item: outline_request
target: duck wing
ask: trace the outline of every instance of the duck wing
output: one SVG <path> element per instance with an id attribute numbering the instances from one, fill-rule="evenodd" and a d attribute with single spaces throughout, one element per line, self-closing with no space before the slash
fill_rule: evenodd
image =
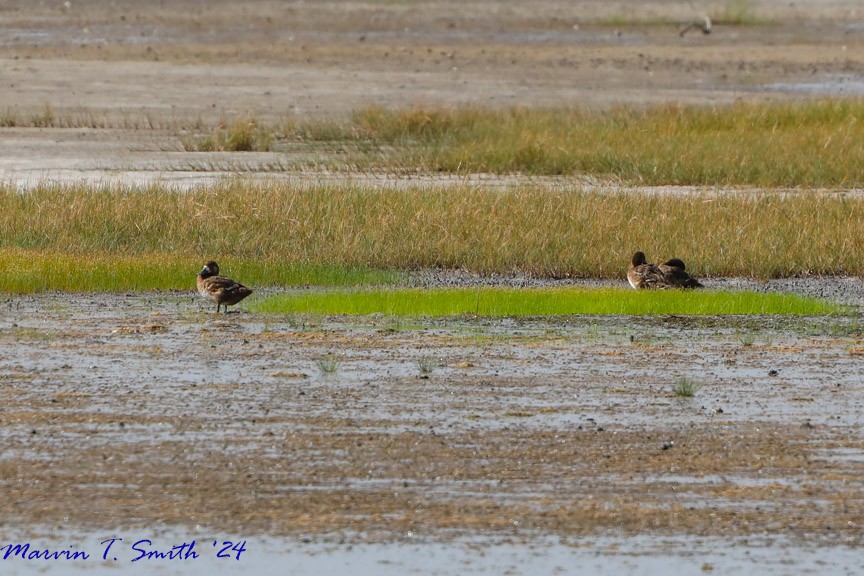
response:
<path id="1" fill-rule="evenodd" d="M 628 281 L 634 288 L 639 289 L 662 288 L 667 287 L 668 283 L 665 276 L 659 267 L 652 264 L 644 264 L 637 266 L 632 266 L 628 271 Z"/>
<path id="2" fill-rule="evenodd" d="M 200 291 L 205 292 L 216 301 L 221 303 L 234 304 L 251 294 L 252 290 L 237 282 L 229 278 L 222 276 L 212 276 L 202 280 Z"/>

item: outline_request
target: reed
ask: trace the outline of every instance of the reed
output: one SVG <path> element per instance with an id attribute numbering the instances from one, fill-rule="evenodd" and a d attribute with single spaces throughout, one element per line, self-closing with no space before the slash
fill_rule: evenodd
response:
<path id="1" fill-rule="evenodd" d="M 716 108 L 675 105 L 642 108 L 620 107 L 606 111 L 579 109 L 528 109 L 498 110 L 475 108 L 388 110 L 376 106 L 357 111 L 343 137 L 374 140 L 394 148 L 387 162 L 398 165 L 418 165 L 430 171 L 513 173 L 556 175 L 588 174 L 640 184 L 657 185 L 741 185 L 799 187 L 864 186 L 864 122 L 864 99 L 845 99 L 782 103 L 742 103 Z M 380 162 L 380 155 L 366 159 L 371 163 Z"/>
<path id="2" fill-rule="evenodd" d="M 335 283 L 346 269 L 352 277 L 376 270 L 465 269 L 479 273 L 520 273 L 546 277 L 622 278 L 632 252 L 640 248 L 653 260 L 681 257 L 697 277 L 738 276 L 769 278 L 802 275 L 864 275 L 864 201 L 858 198 L 818 194 L 734 194 L 684 196 L 591 192 L 523 186 L 505 190 L 466 186 L 396 189 L 341 184 L 313 185 L 236 181 L 185 192 L 154 186 L 144 188 L 71 186 L 42 186 L 26 192 L 0 186 L 0 250 L 7 260 L 0 289 L 9 289 L 9 259 L 39 277 L 65 265 L 78 270 L 97 263 L 117 267 L 129 258 L 129 267 L 120 277 L 147 273 L 164 254 L 164 266 L 198 270 L 205 260 L 232 261 L 266 284 L 292 283 L 293 270 L 335 270 Z"/>

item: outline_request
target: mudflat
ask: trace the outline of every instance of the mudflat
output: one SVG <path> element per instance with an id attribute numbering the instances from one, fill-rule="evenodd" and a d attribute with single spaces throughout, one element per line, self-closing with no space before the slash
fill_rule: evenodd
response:
<path id="1" fill-rule="evenodd" d="M 178 3 L 127 0 L 36 4 L 22 0 L 3 3 L 0 13 L 5 35 L 0 50 L 3 84 L 0 101 L 6 120 L 0 147 L 0 178 L 27 186 L 42 179 L 137 182 L 158 180 L 194 185 L 203 171 L 252 172 L 267 161 L 184 153 L 181 140 L 192 129 L 211 130 L 221 123 L 247 117 L 274 123 L 312 116 L 340 118 L 363 106 L 567 106 L 603 109 L 620 104 L 680 103 L 717 105 L 740 101 L 863 94 L 864 9 L 854 0 L 784 2 L 733 0 L 727 3 L 663 1 L 569 2 L 542 0 L 528 4 L 507 1 L 353 2 L 193 1 Z M 706 13 L 714 18 L 713 32 L 678 34 L 683 24 Z M 37 131 L 7 124 L 43 126 Z"/>
<path id="2" fill-rule="evenodd" d="M 5 354 L 0 369 L 4 455 L 0 464 L 6 497 L 4 521 L 19 525 L 69 524 L 95 531 L 117 526 L 141 530 L 163 525 L 268 535 L 394 541 L 411 532 L 435 542 L 465 535 L 519 538 L 550 534 L 565 539 L 600 534 L 670 536 L 780 536 L 829 544 L 860 543 L 861 481 L 861 334 L 854 318 L 553 317 L 521 319 L 262 316 L 246 312 L 215 315 L 198 296 L 182 294 L 48 295 L 7 299 L 0 317 Z"/>

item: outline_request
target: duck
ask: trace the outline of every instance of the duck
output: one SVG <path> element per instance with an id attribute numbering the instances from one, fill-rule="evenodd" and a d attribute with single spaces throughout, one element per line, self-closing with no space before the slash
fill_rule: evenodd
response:
<path id="1" fill-rule="evenodd" d="M 627 278 L 630 285 L 635 289 L 661 288 L 666 286 L 665 279 L 663 273 L 658 266 L 647 262 L 646 255 L 642 251 L 638 251 L 633 254 L 627 273 Z"/>
<path id="2" fill-rule="evenodd" d="M 672 258 L 660 264 L 658 267 L 664 275 L 670 285 L 682 288 L 702 288 L 703 284 L 686 272 L 686 264 L 680 259 L 676 258 Z"/>
<path id="3" fill-rule="evenodd" d="M 627 274 L 629 284 L 635 289 L 670 288 L 674 287 L 681 288 L 698 288 L 704 286 L 686 272 L 686 265 L 681 259 L 675 258 L 667 260 L 659 265 L 648 263 L 643 251 L 637 251 L 632 257 Z"/>
<path id="4" fill-rule="evenodd" d="M 218 264 L 211 260 L 205 264 L 204 268 L 197 274 L 197 290 L 202 297 L 208 298 L 217 303 L 217 314 L 223 305 L 226 314 L 229 305 L 235 305 L 251 294 L 252 290 L 229 278 L 219 275 L 220 270 Z"/>

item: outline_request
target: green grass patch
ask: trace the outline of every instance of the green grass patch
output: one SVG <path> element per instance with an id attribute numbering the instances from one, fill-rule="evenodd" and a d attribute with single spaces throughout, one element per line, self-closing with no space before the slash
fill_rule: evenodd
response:
<path id="1" fill-rule="evenodd" d="M 548 289 L 468 288 L 458 289 L 315 290 L 278 294 L 255 302 L 250 306 L 254 311 L 268 313 L 307 313 L 335 315 L 442 316 L 472 315 L 487 316 L 538 316 L 571 314 L 664 315 L 746 315 L 759 314 L 788 315 L 823 315 L 844 313 L 845 308 L 829 302 L 790 294 L 707 291 L 636 291 L 618 288 L 552 288 Z"/>
<path id="2" fill-rule="evenodd" d="M 0 249 L 0 267 L 3 271 L 0 281 L 0 292 L 29 293 L 48 291 L 89 292 L 97 291 L 116 292 L 154 290 L 189 290 L 195 288 L 196 275 L 207 259 L 180 255 L 151 253 L 134 255 L 65 253 L 28 250 Z M 270 286 L 341 286 L 386 285 L 400 282 L 404 276 L 397 271 L 376 270 L 360 266 L 344 266 L 300 263 L 260 262 L 243 259 L 230 258 L 219 261 L 222 272 L 251 287 Z"/>

